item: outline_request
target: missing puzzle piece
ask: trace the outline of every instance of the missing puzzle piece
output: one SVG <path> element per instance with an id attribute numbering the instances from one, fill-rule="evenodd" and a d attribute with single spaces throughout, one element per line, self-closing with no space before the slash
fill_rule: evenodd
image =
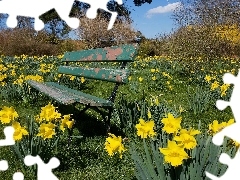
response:
<path id="1" fill-rule="evenodd" d="M 9 15 L 9 16 L 6 22 L 7 26 L 14 29 L 17 25 L 17 16 L 22 16 L 34 18 L 35 20 L 34 26 L 35 30 L 39 31 L 43 29 L 44 25 L 43 21 L 39 19 L 40 16 L 52 9 L 55 9 L 61 19 L 65 21 L 71 28 L 75 29 L 79 27 L 80 22 L 78 18 L 69 17 L 70 12 L 71 12 L 74 0 L 0 0 L 0 13 L 4 13 Z M 112 28 L 115 21 L 117 17 L 118 13 L 108 10 L 107 5 L 110 0 L 76 0 L 78 1 L 89 4 L 91 7 L 87 10 L 87 14 L 86 14 L 88 18 L 93 19 L 97 16 L 97 10 L 102 9 L 111 14 L 111 18 L 108 26 L 108 30 Z M 123 4 L 122 0 L 116 0 L 119 5 Z"/>
<path id="2" fill-rule="evenodd" d="M 226 173 L 221 176 L 222 177 L 217 177 L 208 172 L 206 172 L 206 175 L 207 177 L 212 179 L 213 180 L 230 180 L 228 179 L 235 180 L 239 180 L 240 178 L 239 176 L 234 176 L 235 173 L 236 175 L 239 170 L 240 156 L 240 151 L 238 150 L 234 158 L 232 160 L 228 154 L 224 153 L 221 154 L 219 160 L 222 164 L 224 164 L 228 165 L 228 167 Z"/>
<path id="3" fill-rule="evenodd" d="M 14 145 L 15 143 L 13 136 L 14 132 L 14 128 L 10 126 L 8 126 L 4 128 L 4 131 L 5 139 L 1 139 L 0 142 L 0 146 L 5 146 Z M 1 160 L 0 163 L 0 171 L 6 171 L 8 168 L 8 162 L 5 160 Z"/>
<path id="4" fill-rule="evenodd" d="M 38 176 L 38 180 L 47 180 L 45 179 L 54 180 L 58 180 L 58 178 L 52 173 L 52 169 L 53 169 L 57 168 L 60 164 L 60 161 L 56 158 L 55 157 L 51 158 L 49 162 L 46 165 L 38 155 L 34 157 L 34 156 L 29 155 L 25 157 L 24 160 L 25 165 L 30 166 L 37 164 L 38 168 L 37 166 L 38 171 L 37 176 Z"/>
<path id="5" fill-rule="evenodd" d="M 14 128 L 12 126 L 8 126 L 4 128 L 4 131 L 5 139 L 1 139 L 0 142 L 0 146 L 7 146 L 14 145 L 15 143 L 13 136 L 14 132 Z"/>
<path id="6" fill-rule="evenodd" d="M 6 171 L 8 168 L 8 162 L 5 160 L 1 160 L 0 163 L 0 171 Z"/>

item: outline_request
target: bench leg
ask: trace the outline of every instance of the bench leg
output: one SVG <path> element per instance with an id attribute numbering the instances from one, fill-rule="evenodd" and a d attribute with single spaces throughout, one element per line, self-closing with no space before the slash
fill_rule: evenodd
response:
<path id="1" fill-rule="evenodd" d="M 109 108 L 108 111 L 109 109 L 108 115 L 106 121 L 106 130 L 107 134 L 110 133 L 110 121 L 113 110 L 113 108 Z"/>
<path id="2" fill-rule="evenodd" d="M 85 108 L 80 111 L 76 112 L 75 111 L 74 117 L 74 121 L 75 121 L 73 126 L 72 129 L 68 129 L 68 146 L 69 148 L 72 141 L 72 139 L 73 131 L 74 127 L 78 126 L 77 119 L 79 116 L 80 118 L 80 115 L 86 111 L 88 109 L 89 109 L 90 106 L 88 104 Z"/>

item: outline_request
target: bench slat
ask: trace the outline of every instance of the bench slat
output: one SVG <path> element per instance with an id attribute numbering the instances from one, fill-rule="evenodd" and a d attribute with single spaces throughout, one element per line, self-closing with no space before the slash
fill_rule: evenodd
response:
<path id="1" fill-rule="evenodd" d="M 123 45 L 121 46 L 115 46 L 103 48 L 99 48 L 95 49 L 78 51 L 70 52 L 66 52 L 62 60 L 64 62 L 82 62 L 86 61 L 93 62 L 106 62 L 104 61 L 113 62 L 132 62 L 136 54 L 136 51 L 137 45 Z"/>
<path id="2" fill-rule="evenodd" d="M 63 74 L 65 74 L 77 76 L 84 77 L 92 79 L 102 80 L 110 82 L 127 83 L 129 74 L 129 71 L 126 69 L 113 69 L 95 68 L 84 68 L 78 67 L 64 66 L 60 66 L 58 69 L 58 73 Z"/>
<path id="3" fill-rule="evenodd" d="M 80 91 L 74 90 L 62 85 L 57 84 L 59 83 L 51 82 L 41 83 L 36 81 L 30 80 L 28 80 L 27 83 L 31 86 L 35 88 L 46 95 L 54 99 L 60 103 L 67 105 L 77 102 L 87 105 L 94 106 L 105 106 L 110 107 L 113 105 L 111 101 L 100 98 L 84 93 Z"/>

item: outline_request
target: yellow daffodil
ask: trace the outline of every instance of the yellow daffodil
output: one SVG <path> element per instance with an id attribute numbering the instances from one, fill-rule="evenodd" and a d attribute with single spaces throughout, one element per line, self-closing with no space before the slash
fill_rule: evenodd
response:
<path id="1" fill-rule="evenodd" d="M 42 123 L 39 128 L 39 134 L 38 132 L 37 136 L 41 136 L 44 140 L 46 139 L 50 139 L 54 136 L 53 135 L 57 134 L 55 132 L 55 125 L 52 123 Z"/>
<path id="2" fill-rule="evenodd" d="M 220 123 L 216 120 L 213 121 L 213 123 L 209 124 L 209 130 L 213 135 L 220 131 L 227 126 L 228 126 L 234 123 L 234 119 L 230 119 L 228 122 L 224 122 Z"/>
<path id="3" fill-rule="evenodd" d="M 61 121 L 60 129 L 63 131 L 65 130 L 65 126 L 66 127 L 70 129 L 72 128 L 74 121 L 75 120 L 70 121 L 70 115 L 64 115 L 62 120 Z"/>
<path id="4" fill-rule="evenodd" d="M 137 123 L 135 127 L 137 128 L 137 135 L 140 136 L 142 137 L 140 138 L 147 138 L 148 136 L 151 137 L 155 136 L 156 134 L 154 131 L 154 122 L 155 121 L 151 120 L 147 122 L 145 122 L 142 118 L 138 120 L 140 121 L 138 125 Z"/>
<path id="5" fill-rule="evenodd" d="M 13 107 L 8 107 L 4 106 L 0 112 L 0 121 L 4 124 L 10 123 L 12 121 L 16 118 L 18 118 L 18 114 L 14 109 Z"/>
<path id="6" fill-rule="evenodd" d="M 186 133 L 182 133 L 184 134 L 180 134 L 179 136 L 175 136 L 173 140 L 177 141 L 179 144 L 183 145 L 183 148 L 190 149 L 191 149 L 195 148 L 197 144 L 196 139 L 192 136 Z"/>
<path id="7" fill-rule="evenodd" d="M 112 156 L 117 153 L 121 154 L 120 155 L 120 158 L 122 158 L 122 154 L 126 149 L 125 150 L 123 143 L 122 145 L 122 140 L 121 136 L 116 137 L 114 134 L 109 133 L 109 136 L 111 137 L 106 138 L 105 147 L 104 149 L 107 151 L 110 156 Z"/>
<path id="8" fill-rule="evenodd" d="M 14 128 L 14 132 L 13 136 L 15 141 L 20 141 L 22 139 L 23 135 L 28 135 L 28 133 L 26 129 L 24 128 L 26 127 L 21 127 L 20 123 L 18 122 L 13 122 L 12 127 Z"/>
<path id="9" fill-rule="evenodd" d="M 181 125 L 180 125 L 182 117 L 181 119 L 181 117 L 177 118 L 173 118 L 175 117 L 170 113 L 168 113 L 168 117 L 167 118 L 163 118 L 161 121 L 164 125 L 163 130 L 170 134 L 171 133 L 176 133 L 180 128 L 181 130 Z"/>
<path id="10" fill-rule="evenodd" d="M 56 111 L 55 107 L 50 103 L 44 107 L 41 108 L 41 112 L 39 116 L 39 118 L 36 118 L 38 119 L 36 120 L 40 122 L 44 120 L 47 121 L 51 121 L 56 120 L 61 118 L 61 114 Z"/>
<path id="11" fill-rule="evenodd" d="M 189 130 L 183 129 L 180 130 L 180 134 L 189 134 L 190 136 L 194 136 L 201 133 L 199 130 L 197 130 L 190 128 Z"/>
<path id="12" fill-rule="evenodd" d="M 177 145 L 175 141 L 172 141 L 168 140 L 168 147 L 166 148 L 159 148 L 160 152 L 164 155 L 164 160 L 166 163 L 170 163 L 171 165 L 175 167 L 180 165 L 182 164 L 184 159 L 188 159 L 188 155 L 184 150 L 183 146 L 181 145 Z"/>

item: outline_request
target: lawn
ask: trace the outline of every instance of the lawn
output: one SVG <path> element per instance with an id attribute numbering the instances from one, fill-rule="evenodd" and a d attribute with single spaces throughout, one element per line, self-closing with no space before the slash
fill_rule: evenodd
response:
<path id="1" fill-rule="evenodd" d="M 220 126 L 225 127 L 227 122 L 234 117 L 229 107 L 222 111 L 218 110 L 215 105 L 217 100 L 220 99 L 228 101 L 231 96 L 233 85 L 225 85 L 222 80 L 224 73 L 229 72 L 237 76 L 239 65 L 239 59 L 229 58 L 223 58 L 209 61 L 201 58 L 193 59 L 174 59 L 170 57 L 155 56 L 146 58 L 138 57 L 128 67 L 131 71 L 128 84 L 121 86 L 118 91 L 114 111 L 111 120 L 111 133 L 121 138 L 126 150 L 122 154 L 121 159 L 118 152 L 111 157 L 105 148 L 105 144 L 107 136 L 104 130 L 104 124 L 99 115 L 90 110 L 82 116 L 74 119 L 79 122 L 79 127 L 74 129 L 74 139 L 68 147 L 68 131 L 58 131 L 56 135 L 41 141 L 45 142 L 59 140 L 56 146 L 48 151 L 46 157 L 41 157 L 47 163 L 51 157 L 56 156 L 60 161 L 61 165 L 52 171 L 60 179 L 124 179 L 129 180 L 145 178 L 149 175 L 154 179 L 179 179 L 206 179 L 204 171 L 208 171 L 217 176 L 223 173 L 226 168 L 216 164 L 218 160 L 220 151 L 225 150 L 231 153 L 235 146 L 229 142 L 220 148 L 211 143 L 211 138 L 214 133 L 220 130 Z M 29 122 L 35 121 L 35 116 L 40 114 L 42 108 L 51 102 L 61 115 L 74 114 L 74 110 L 70 107 L 64 107 L 42 94 L 38 94 L 25 83 L 26 80 L 31 79 L 39 81 L 56 81 L 59 77 L 56 70 L 61 63 L 61 56 L 55 57 L 51 56 L 35 57 L 29 57 L 24 55 L 19 57 L 0 57 L 0 110 L 6 107 L 13 107 L 18 114 L 17 121 L 28 130 Z M 163 155 L 158 148 L 166 148 L 168 139 L 173 141 L 174 135 L 165 133 L 162 119 L 167 118 L 170 113 L 175 119 L 181 118 L 181 129 L 197 128 L 201 133 L 196 135 L 196 147 L 185 149 L 190 158 L 184 159 L 178 167 L 166 162 L 163 164 Z M 115 84 L 70 76 L 64 76 L 64 83 L 69 87 L 101 97 L 107 98 Z M 26 179 L 36 179 L 34 174 L 36 170 L 26 167 L 16 154 L 13 147 L 0 147 L 1 159 L 6 159 L 9 163 L 9 170 L 1 172 L 1 179 L 12 179 L 14 172 L 22 171 Z M 141 118 L 147 122 L 153 121 L 155 136 L 142 139 L 137 134 L 136 124 L 139 124 Z M 24 135 L 22 140 L 16 142 L 21 146 L 21 142 L 29 143 L 29 135 Z M 209 125 L 218 119 L 217 129 L 209 129 Z M 0 126 L 2 130 L 7 124 L 2 123 Z M 110 65 L 117 68 L 118 64 L 114 63 Z M 86 66 L 83 62 L 78 66 Z M 48 143 L 43 147 L 51 147 Z M 81 104 L 75 108 L 81 109 Z M 4 137 L 3 130 L 0 137 Z M 39 130 L 36 126 L 34 132 Z M 95 66 L 94 62 L 89 66 Z M 156 176 L 150 175 L 156 173 Z M 25 148 L 29 149 L 26 144 Z"/>

